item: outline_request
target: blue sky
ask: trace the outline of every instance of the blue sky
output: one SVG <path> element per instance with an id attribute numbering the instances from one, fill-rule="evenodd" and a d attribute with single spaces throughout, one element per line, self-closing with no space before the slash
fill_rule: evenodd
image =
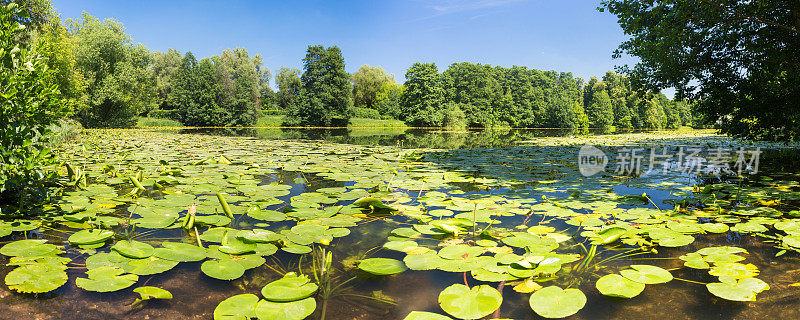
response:
<path id="1" fill-rule="evenodd" d="M 462 0 L 272 1 L 136 0 L 54 0 L 54 5 L 63 19 L 78 18 L 85 11 L 100 19 L 113 18 L 122 22 L 133 39 L 152 50 L 165 51 L 171 47 L 182 52 L 191 51 L 198 57 L 209 57 L 227 48 L 244 47 L 252 54 L 261 54 L 267 67 L 273 71 L 283 66 L 301 69 L 301 60 L 309 44 L 338 45 L 343 50 L 348 72 L 355 72 L 362 64 L 379 65 L 402 82 L 407 68 L 415 62 L 435 62 L 441 71 L 454 62 L 471 62 L 507 66 L 517 65 L 544 70 L 566 71 L 587 79 L 591 76 L 601 76 L 616 65 L 636 62 L 633 58 L 611 59 L 612 51 L 626 38 L 613 15 L 596 11 L 599 0 Z"/>

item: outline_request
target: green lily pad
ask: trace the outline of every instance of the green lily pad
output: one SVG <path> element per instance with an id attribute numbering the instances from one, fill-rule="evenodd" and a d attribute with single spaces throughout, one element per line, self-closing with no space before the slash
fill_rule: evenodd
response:
<path id="1" fill-rule="evenodd" d="M 150 257 L 154 252 L 154 248 L 149 244 L 137 241 L 130 240 L 128 241 L 120 241 L 110 248 L 115 251 L 124 256 L 135 259 L 140 259 Z"/>
<path id="2" fill-rule="evenodd" d="M 134 274 L 125 274 L 123 269 L 115 267 L 108 267 L 104 266 L 95 269 L 91 269 L 87 271 L 88 278 L 76 278 L 76 285 L 84 290 L 98 292 L 111 292 L 121 290 L 129 287 L 138 281 L 138 276 Z"/>
<path id="3" fill-rule="evenodd" d="M 289 302 L 276 302 L 265 300 L 259 301 L 255 308 L 255 314 L 258 319 L 266 319 L 299 320 L 305 319 L 315 311 L 316 307 L 316 302 L 313 296 L 302 300 Z"/>
<path id="4" fill-rule="evenodd" d="M 769 285 L 757 278 L 744 278 L 735 283 L 730 283 L 726 282 L 720 283 L 710 283 L 706 285 L 709 292 L 716 296 L 727 300 L 738 301 L 755 301 L 756 294 L 769 289 Z"/>
<path id="5" fill-rule="evenodd" d="M 454 284 L 444 289 L 439 295 L 438 302 L 442 309 L 453 317 L 460 319 L 480 319 L 490 314 L 500 307 L 503 299 L 497 290 L 487 285 L 482 285 L 470 288 L 462 284 Z"/>
<path id="6" fill-rule="evenodd" d="M 671 281 L 673 277 L 670 272 L 660 267 L 649 265 L 630 265 L 631 269 L 620 270 L 620 273 L 624 278 L 644 284 L 656 284 L 665 283 Z"/>
<path id="7" fill-rule="evenodd" d="M 398 260 L 386 258 L 372 258 L 368 259 L 361 260 L 358 266 L 359 269 L 372 274 L 377 275 L 391 275 L 401 273 L 407 269 L 404 263 Z"/>
<path id="8" fill-rule="evenodd" d="M 139 299 L 143 301 L 153 299 L 163 299 L 165 300 L 174 298 L 170 292 L 161 288 L 149 286 L 143 286 L 132 290 L 140 295 Z"/>
<path id="9" fill-rule="evenodd" d="M 174 242 L 163 242 L 162 244 L 163 248 L 155 248 L 153 255 L 159 258 L 172 261 L 183 262 L 191 262 L 204 260 L 206 257 L 206 250 L 198 246 L 184 243 Z"/>
<path id="10" fill-rule="evenodd" d="M 585 295 L 579 289 L 562 289 L 556 286 L 550 286 L 538 290 L 531 295 L 529 302 L 532 309 L 541 316 L 547 318 L 563 318 L 575 314 L 584 307 L 587 300 Z"/>
<path id="11" fill-rule="evenodd" d="M 213 278 L 223 280 L 232 280 L 237 279 L 243 275 L 246 270 L 241 264 L 231 260 L 210 260 L 205 262 L 200 266 L 203 273 Z"/>
<path id="12" fill-rule="evenodd" d="M 414 311 L 410 313 L 402 320 L 452 320 L 452 318 L 442 315 L 434 313 L 417 311 Z"/>
<path id="13" fill-rule="evenodd" d="M 442 258 L 437 254 L 433 252 L 428 252 L 428 253 L 416 255 L 407 255 L 403 260 L 407 267 L 412 270 L 431 270 L 440 268 L 444 264 L 448 261 Z"/>
<path id="14" fill-rule="evenodd" d="M 0 248 L 0 254 L 15 257 L 34 257 L 48 255 L 56 253 L 58 251 L 58 247 L 52 244 L 47 244 L 46 240 L 32 239 L 27 239 L 25 240 L 18 240 L 7 244 Z"/>
<path id="15" fill-rule="evenodd" d="M 170 270 L 179 264 L 177 261 L 167 260 L 152 256 L 144 259 L 133 259 L 127 262 L 128 266 L 124 269 L 130 273 L 142 276 L 162 273 Z"/>
<path id="16" fill-rule="evenodd" d="M 88 245 L 100 243 L 104 242 L 112 237 L 116 234 L 113 231 L 100 229 L 85 229 L 87 230 L 82 230 L 75 233 L 68 238 L 69 242 L 74 245 Z"/>
<path id="17" fill-rule="evenodd" d="M 614 274 L 610 274 L 600 278 L 596 283 L 597 289 L 604 295 L 613 297 L 630 298 L 637 296 L 644 290 L 646 284 L 644 284 L 630 280 L 620 275 Z"/>
<path id="18" fill-rule="evenodd" d="M 55 264 L 35 263 L 33 264 L 27 264 L 16 268 L 8 273 L 5 278 L 5 282 L 9 289 L 22 293 L 40 293 L 49 292 L 58 289 L 67 282 L 68 278 L 66 271 L 66 267 L 60 264 Z"/>
<path id="19" fill-rule="evenodd" d="M 304 275 L 297 275 L 287 274 L 281 279 L 271 282 L 262 288 L 261 293 L 267 300 L 278 302 L 287 302 L 300 300 L 311 296 L 317 291 L 318 287 L 316 284 L 310 282 L 309 278 Z"/>
<path id="20" fill-rule="evenodd" d="M 608 244 L 617 241 L 621 236 L 627 232 L 626 228 L 616 227 L 607 228 L 602 230 L 598 233 L 598 237 L 594 240 L 600 244 Z"/>
<path id="21" fill-rule="evenodd" d="M 250 294 L 240 294 L 228 298 L 222 301 L 214 310 L 214 320 L 247 320 L 256 316 L 255 311 L 255 306 L 260 300 L 256 295 Z"/>

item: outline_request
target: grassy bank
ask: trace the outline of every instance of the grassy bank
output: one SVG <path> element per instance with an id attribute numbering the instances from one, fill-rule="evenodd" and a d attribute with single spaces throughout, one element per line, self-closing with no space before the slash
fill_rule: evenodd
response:
<path id="1" fill-rule="evenodd" d="M 362 118 L 352 118 L 349 127 L 377 127 L 381 128 L 396 127 L 408 127 L 405 123 L 399 120 L 382 120 Z M 278 127 L 282 126 L 283 116 L 279 115 L 270 115 L 268 116 L 263 116 L 258 119 L 256 126 L 259 127 Z"/>
<path id="2" fill-rule="evenodd" d="M 183 126 L 180 122 L 172 120 L 166 119 L 162 119 L 146 117 L 139 117 L 137 123 L 136 127 L 140 128 L 161 127 L 174 127 Z"/>

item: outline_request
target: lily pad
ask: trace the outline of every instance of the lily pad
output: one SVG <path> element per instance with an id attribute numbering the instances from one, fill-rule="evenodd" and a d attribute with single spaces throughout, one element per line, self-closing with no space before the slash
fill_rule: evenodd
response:
<path id="1" fill-rule="evenodd" d="M 587 300 L 585 295 L 579 289 L 562 289 L 556 286 L 550 286 L 541 289 L 533 293 L 529 300 L 531 308 L 539 315 L 546 318 L 563 318 L 575 314 L 584 307 Z"/>
<path id="2" fill-rule="evenodd" d="M 222 301 L 214 310 L 214 320 L 246 320 L 255 317 L 255 307 L 259 300 L 258 296 L 251 294 L 240 294 L 228 298 Z"/>
<path id="3" fill-rule="evenodd" d="M 460 319 L 480 319 L 490 314 L 500 307 L 503 299 L 497 290 L 487 285 L 482 285 L 470 288 L 462 284 L 454 284 L 444 289 L 439 295 L 438 302 L 443 310 L 454 317 Z"/>
<path id="4" fill-rule="evenodd" d="M 417 311 L 414 311 L 410 313 L 402 320 L 452 320 L 452 318 L 442 315 L 434 313 Z"/>
<path id="5" fill-rule="evenodd" d="M 76 285 L 84 290 L 98 292 L 111 292 L 121 290 L 129 287 L 138 281 L 138 276 L 133 274 L 125 274 L 123 269 L 115 267 L 107 267 L 106 266 L 93 269 L 87 271 L 88 278 L 76 278 Z"/>
<path id="6" fill-rule="evenodd" d="M 630 265 L 631 269 L 620 270 L 620 273 L 624 278 L 644 284 L 656 284 L 665 283 L 671 281 L 673 277 L 670 272 L 660 267 L 649 265 Z"/>
<path id="7" fill-rule="evenodd" d="M 620 275 L 614 274 L 610 274 L 600 278 L 596 283 L 597 289 L 604 295 L 613 297 L 630 298 L 637 296 L 644 290 L 646 284 L 644 284 L 630 280 Z"/>
<path id="8" fill-rule="evenodd" d="M 34 257 L 52 254 L 58 251 L 58 249 L 55 245 L 46 243 L 46 240 L 34 239 L 28 239 L 24 240 L 18 240 L 7 244 L 0 248 L 0 254 L 15 257 Z"/>
<path id="9" fill-rule="evenodd" d="M 276 302 L 265 300 L 259 301 L 255 308 L 255 314 L 258 319 L 262 319 L 301 320 L 306 318 L 314 312 L 316 308 L 316 302 L 313 296 L 302 300 L 289 302 Z"/>
<path id="10" fill-rule="evenodd" d="M 191 262 L 204 260 L 206 257 L 206 250 L 198 246 L 184 243 L 174 242 L 163 242 L 162 244 L 163 248 L 155 248 L 153 255 L 162 259 L 180 262 Z"/>
<path id="11" fill-rule="evenodd" d="M 243 275 L 246 270 L 241 264 L 231 260 L 210 260 L 205 262 L 200 266 L 203 273 L 213 278 L 223 280 L 232 280 L 237 279 Z"/>
<path id="12" fill-rule="evenodd" d="M 74 245 L 89 245 L 104 242 L 114 236 L 114 232 L 110 230 L 96 229 L 85 229 L 87 230 L 82 230 L 75 233 L 68 238 L 69 242 Z"/>
<path id="13" fill-rule="evenodd" d="M 311 296 L 317 291 L 318 287 L 316 284 L 310 282 L 309 278 L 304 275 L 297 275 L 287 274 L 281 279 L 271 282 L 262 288 L 261 293 L 267 300 L 278 302 L 287 302 L 300 300 Z"/>
<path id="14" fill-rule="evenodd" d="M 398 260 L 386 258 L 371 258 L 359 261 L 358 268 L 366 272 L 376 275 L 391 275 L 401 273 L 407 269 L 404 263 Z"/>
<path id="15" fill-rule="evenodd" d="M 35 263 L 20 266 L 9 272 L 5 278 L 6 285 L 12 290 L 23 293 L 40 293 L 49 292 L 58 289 L 67 282 L 68 277 L 65 271 L 66 267 L 58 264 L 53 264 Z"/>
<path id="16" fill-rule="evenodd" d="M 769 285 L 757 278 L 744 278 L 735 283 L 726 282 L 722 283 L 710 283 L 706 285 L 708 291 L 716 296 L 727 300 L 738 301 L 755 301 L 756 294 L 769 289 Z"/>
<path id="17" fill-rule="evenodd" d="M 120 241 L 110 248 L 115 251 L 124 256 L 135 259 L 140 259 L 150 257 L 154 252 L 154 248 L 149 244 L 137 241 L 130 240 L 128 241 Z"/>

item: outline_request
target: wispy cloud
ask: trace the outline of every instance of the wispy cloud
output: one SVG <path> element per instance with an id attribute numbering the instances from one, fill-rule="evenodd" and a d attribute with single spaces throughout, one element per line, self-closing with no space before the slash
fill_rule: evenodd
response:
<path id="1" fill-rule="evenodd" d="M 439 15 L 443 15 L 452 13 L 477 10 L 490 8 L 501 7 L 509 4 L 526 1 L 527 0 L 440 0 L 432 2 L 435 3 L 429 6 Z"/>

